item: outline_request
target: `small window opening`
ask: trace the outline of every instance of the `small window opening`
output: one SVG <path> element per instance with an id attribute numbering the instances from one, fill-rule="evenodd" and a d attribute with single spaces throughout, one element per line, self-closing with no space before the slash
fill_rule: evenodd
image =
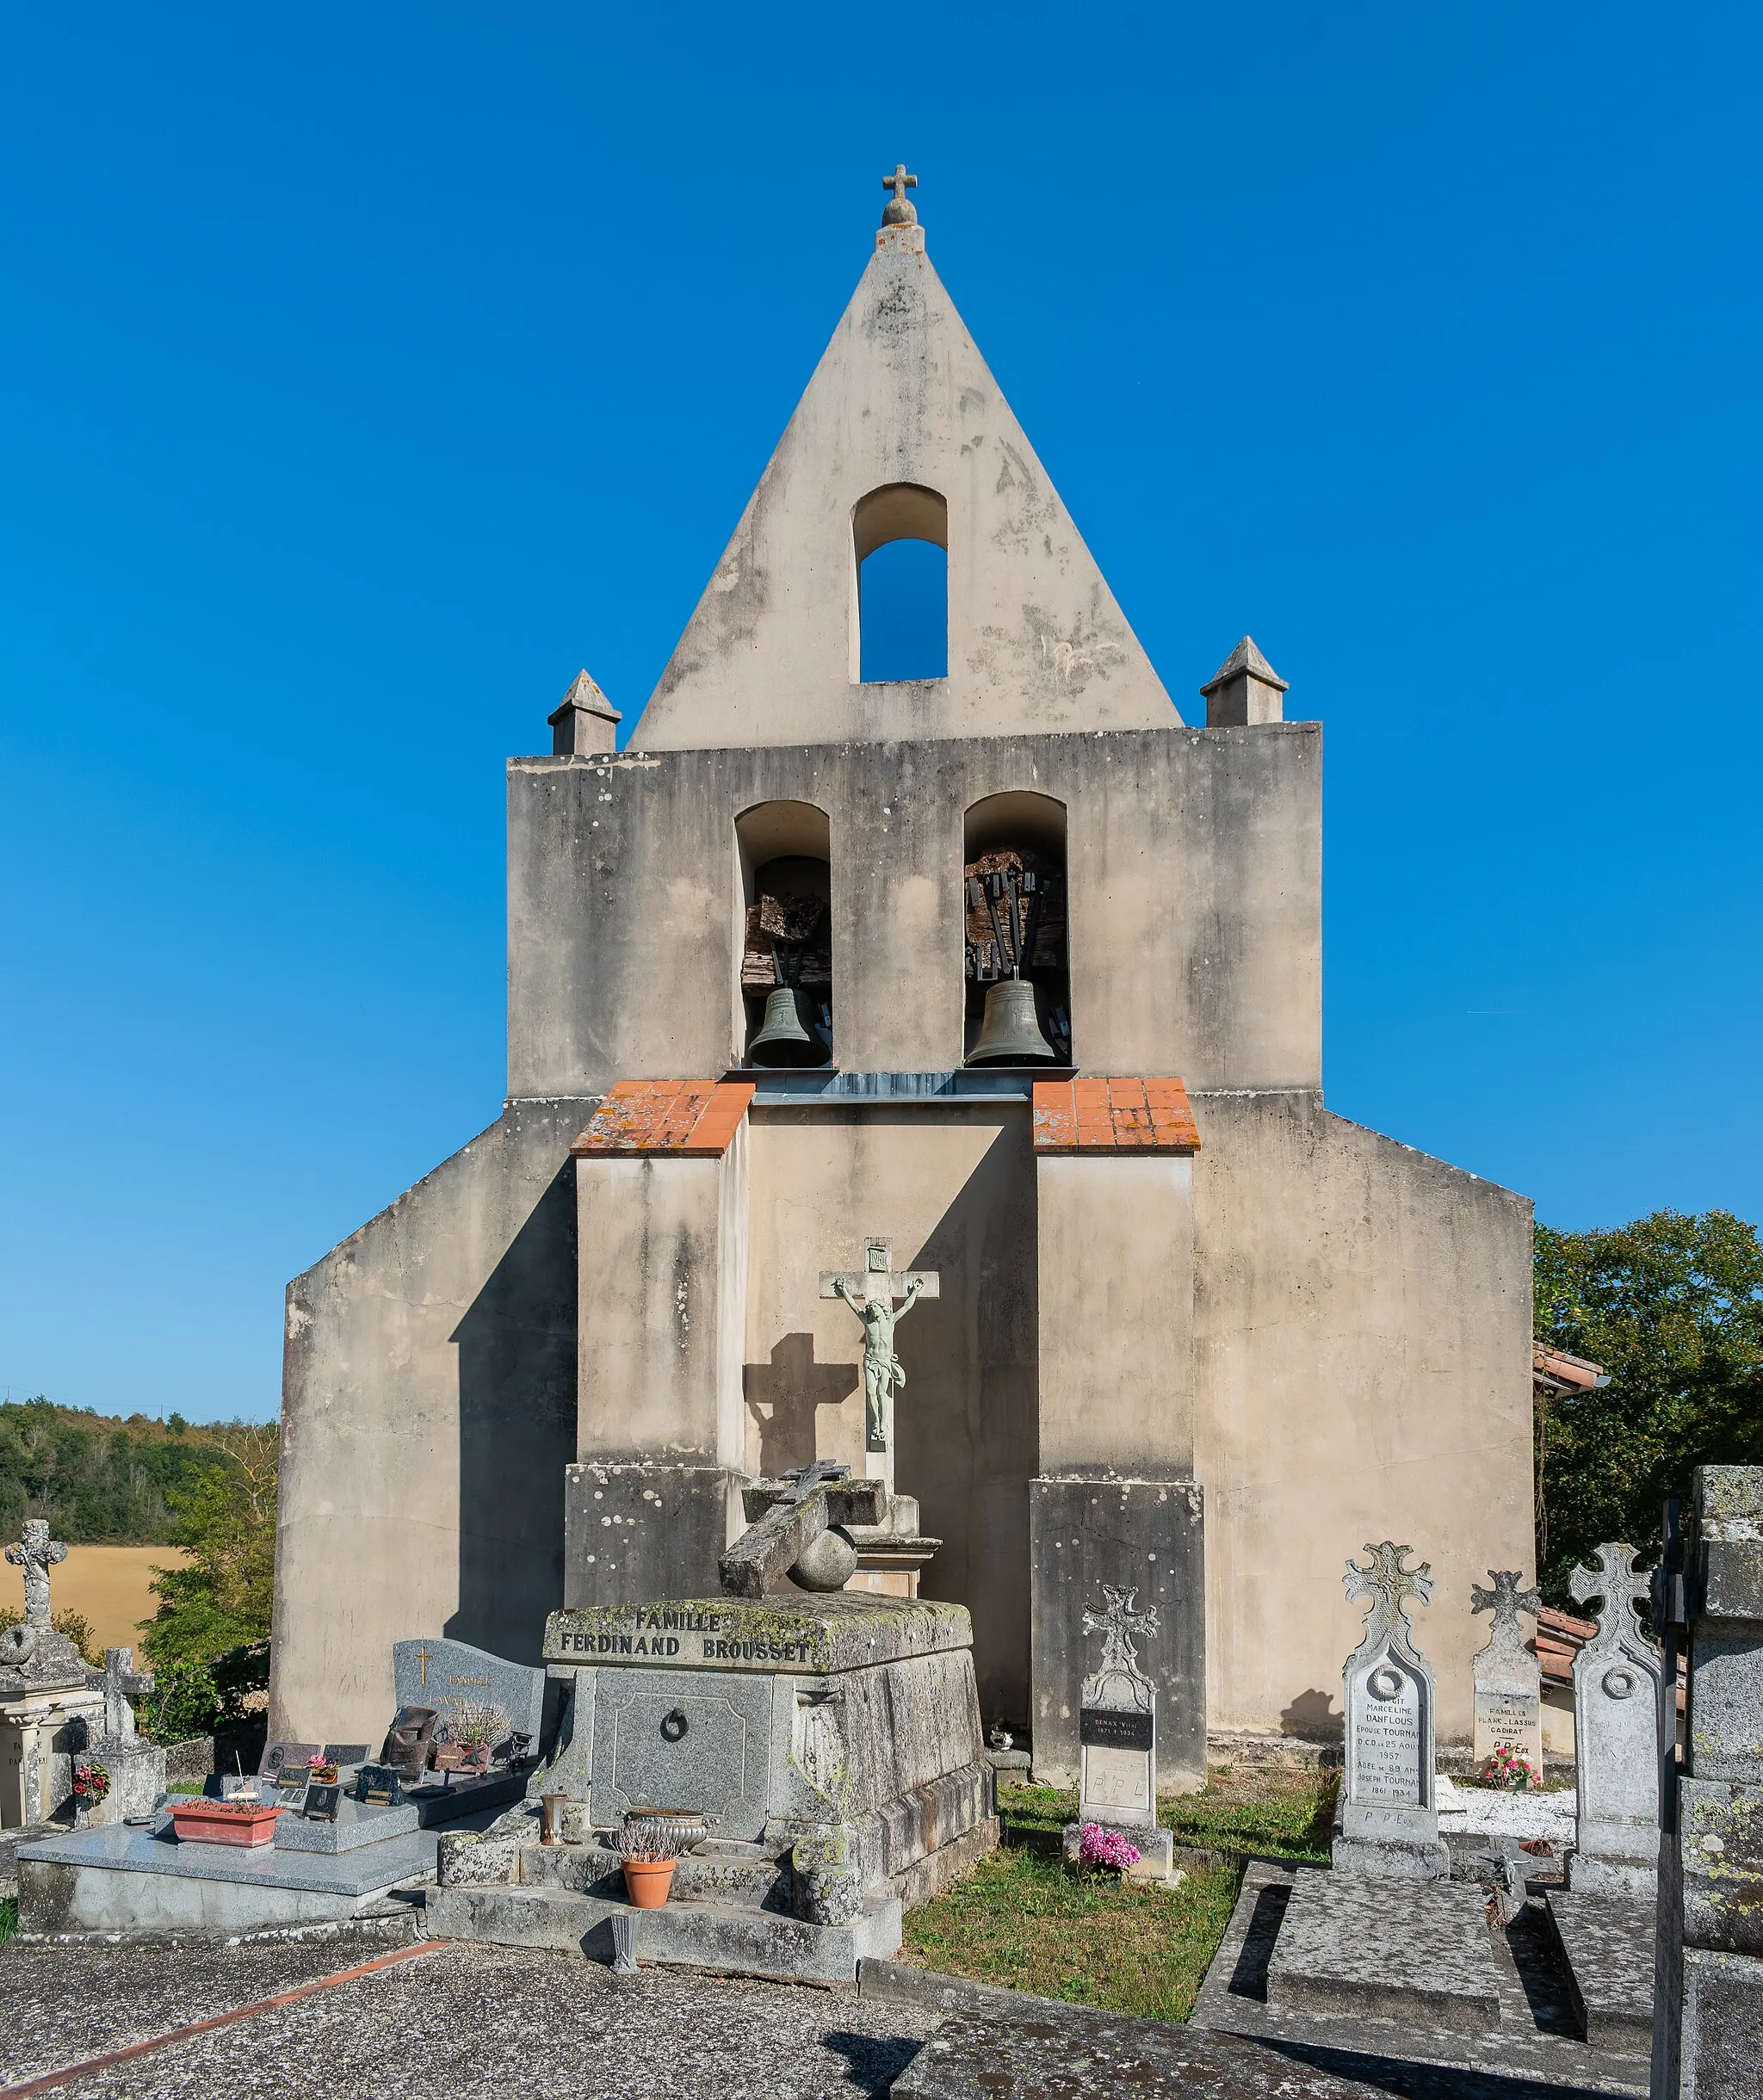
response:
<path id="1" fill-rule="evenodd" d="M 1065 813 L 1062 804 L 1036 794 L 1016 793 L 993 796 L 967 812 L 963 859 L 965 1014 L 964 1054 L 970 1061 L 1070 1065 L 1073 1060 L 1068 954 Z M 991 1001 L 992 991 L 1008 982 L 1030 988 L 1002 1001 Z"/>
<path id="2" fill-rule="evenodd" d="M 856 570 L 858 677 L 863 683 L 944 679 L 948 670 L 947 505 L 936 491 L 903 483 L 874 491 L 857 504 L 853 514 L 853 551 Z"/>

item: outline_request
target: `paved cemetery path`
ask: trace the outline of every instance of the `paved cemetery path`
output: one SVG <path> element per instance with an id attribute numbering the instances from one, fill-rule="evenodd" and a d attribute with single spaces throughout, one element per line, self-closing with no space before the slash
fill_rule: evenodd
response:
<path id="1" fill-rule="evenodd" d="M 54 2088 L 71 2100 L 383 2100 L 387 2093 L 442 2091 L 452 2100 L 842 2100 L 885 2093 L 938 2020 L 934 2010 L 862 2001 L 848 1993 L 648 1973 L 625 1980 L 573 1956 L 456 1942 L 90 2072 Z M 9 1948 L 0 1952 L 0 2069 L 13 2085 L 195 2021 L 275 1996 L 394 1949 L 335 1941 L 230 1948 Z"/>

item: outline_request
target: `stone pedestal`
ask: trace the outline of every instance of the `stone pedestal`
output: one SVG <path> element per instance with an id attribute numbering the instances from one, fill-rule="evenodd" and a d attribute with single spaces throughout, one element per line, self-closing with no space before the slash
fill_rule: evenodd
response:
<path id="1" fill-rule="evenodd" d="M 105 1706 L 102 1693 L 86 1689 L 83 1675 L 78 1685 L 33 1690 L 0 1702 L 0 1827 L 18 1828 L 44 1821 L 61 1810 L 70 1800 L 74 1757 L 84 1754 L 102 1729 Z"/>
<path id="2" fill-rule="evenodd" d="M 1651 2091 L 1656 2100 L 1711 2100 L 1756 2091 L 1763 2049 L 1763 1921 L 1755 1894 L 1763 1880 L 1763 1467 L 1698 1467 L 1679 1557 L 1668 1544 L 1667 1591 L 1674 1638 L 1665 1648 L 1664 1683 L 1672 1683 L 1678 1640 L 1687 1648 L 1688 1681 L 1682 1773 L 1661 1754 L 1664 1832 L 1660 1851 L 1657 2012 Z M 1661 1698 L 1661 1743 L 1667 1704 Z"/>
<path id="3" fill-rule="evenodd" d="M 1082 1763 L 1081 1683 L 1092 1670 L 1093 1643 L 1083 1623 L 1109 1588 L 1135 1593 L 1139 1609 L 1155 1611 L 1159 1632 L 1140 1643 L 1139 1665 L 1156 1692 L 1156 1787 L 1161 1794 L 1195 1791 L 1206 1783 L 1203 1520 L 1202 1491 L 1196 1482 L 1044 1477 L 1030 1482 L 1031 1679 L 1034 1776 L 1039 1784 L 1073 1788 L 1079 1782 Z"/>
<path id="4" fill-rule="evenodd" d="M 570 1609 L 616 1605 L 653 1597 L 714 1594 L 719 1585 L 719 1558 L 741 1528 L 741 1474 L 720 1467 L 640 1461 L 617 1463 L 591 1461 L 568 1466 L 565 1480 L 565 1603 Z"/>
<path id="5" fill-rule="evenodd" d="M 149 1816 L 158 1802 L 166 1785 L 166 1755 L 164 1750 L 133 1735 L 124 1738 L 101 1737 L 88 1742 L 79 1761 L 102 1766 L 108 1776 L 109 1788 L 103 1800 L 90 1808 L 78 1810 L 77 1821 L 81 1828 L 101 1827 Z"/>
<path id="6" fill-rule="evenodd" d="M 564 1793 L 587 1803 L 589 1825 L 616 1830 L 627 1809 L 646 1805 L 702 1813 L 718 1844 L 776 1849 L 814 1841 L 814 1871 L 823 1881 L 835 1849 L 859 1907 L 891 1897 L 923 1901 L 956 1858 L 963 1868 L 996 1840 L 993 1776 L 982 1749 L 968 1612 L 959 1606 L 840 1593 L 747 1599 L 726 1596 L 554 1613 L 547 1626 L 546 1654 L 572 1694 L 558 1753 L 532 1791 Z M 799 1897 L 813 1882 L 804 1863 L 795 1878 Z"/>

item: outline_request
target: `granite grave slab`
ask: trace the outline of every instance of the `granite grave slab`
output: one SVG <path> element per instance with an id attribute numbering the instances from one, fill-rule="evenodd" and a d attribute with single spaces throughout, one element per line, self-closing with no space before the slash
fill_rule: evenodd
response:
<path id="1" fill-rule="evenodd" d="M 436 1710 L 441 1727 L 466 1707 L 495 1706 L 508 1716 L 510 1727 L 525 1734 L 536 1751 L 545 1733 L 547 1679 L 545 1669 L 517 1664 L 444 1636 L 402 1640 L 393 1646 L 394 1698 L 400 1708 L 429 1708 Z"/>
<path id="2" fill-rule="evenodd" d="M 1579 2033 L 1591 2044 L 1631 2054 L 1645 2054 L 1650 2047 L 1654 2023 L 1656 1907 L 1638 1899 L 1550 1889 L 1546 1903 L 1568 1971 Z"/>
<path id="3" fill-rule="evenodd" d="M 1305 1869 L 1296 1875 L 1267 1973 L 1267 2003 L 1271 2009 L 1421 2022 L 1470 2031 L 1496 2027 L 1500 2017 L 1500 1983 L 1491 1949 L 1485 1899 L 1480 1888 L 1447 1882 L 1426 1883 Z"/>

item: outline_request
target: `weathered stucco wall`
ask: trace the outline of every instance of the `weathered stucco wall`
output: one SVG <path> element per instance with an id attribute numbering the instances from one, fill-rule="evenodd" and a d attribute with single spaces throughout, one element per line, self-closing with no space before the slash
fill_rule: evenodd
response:
<path id="1" fill-rule="evenodd" d="M 820 1271 L 862 1268 L 864 1236 L 889 1237 L 897 1266 L 937 1269 L 941 1295 L 918 1302 L 900 1325 L 896 1341 L 909 1380 L 896 1398 L 896 1487 L 920 1499 L 925 1531 L 946 1541 L 922 1578 L 922 1594 L 964 1604 L 974 1614 L 975 1658 L 986 1714 L 1028 1711 L 1027 1484 L 1036 1470 L 1036 1284 L 1034 1166 L 1026 1108 L 956 1109 L 755 1109 L 751 1119 L 749 1297 L 745 1384 L 748 1471 L 771 1474 L 825 1455 L 863 1466 L 860 1329 L 845 1305 L 818 1297 Z"/>
<path id="2" fill-rule="evenodd" d="M 519 1104 L 288 1286 L 270 1726 L 278 1734 L 300 1739 L 380 1739 L 393 1714 L 392 1642 L 419 1634 L 446 1634 L 517 1659 L 538 1660 L 545 1615 L 562 1594 L 563 1468 L 574 1455 L 576 1355 L 575 1191 L 568 1146 L 591 1111 L 591 1102 Z"/>
<path id="3" fill-rule="evenodd" d="M 922 234 L 904 229 L 882 238 L 631 739 L 642 750 L 816 743 L 885 733 L 919 738 L 1172 725 L 1180 720 L 923 250 Z M 858 683 L 855 509 L 872 491 L 905 483 L 932 490 L 945 500 L 948 561 L 948 676 L 911 683 Z"/>
<path id="4" fill-rule="evenodd" d="M 1320 728 L 1297 723 L 1204 731 L 1177 729 L 1076 736 L 515 760 L 510 766 L 510 1094 L 517 1097 L 600 1092 L 615 1079 L 718 1075 L 734 1061 L 736 816 L 764 801 L 809 802 L 830 819 L 835 1059 L 845 1070 L 945 1070 L 962 1057 L 962 815 L 993 794 L 1028 788 L 1066 804 L 1073 1028 L 1079 1064 L 1116 1075 L 1178 1072 L 1191 1085 L 1308 1086 L 1320 1084 Z"/>
<path id="5" fill-rule="evenodd" d="M 725 1153 L 716 1158 L 589 1157 L 577 1160 L 580 1329 L 576 1457 L 583 1461 L 659 1458 L 738 1467 L 743 1455 L 739 1349 L 744 1337 L 748 1140 L 744 1126 Z"/>
<path id="6" fill-rule="evenodd" d="M 1091 1154 L 1038 1158 L 1040 1472 L 1046 1476 L 1112 1474 L 1149 1480 L 1193 1477 L 1192 1337 L 1194 1249 L 1191 1159 L 1180 1156 Z"/>
<path id="7" fill-rule="evenodd" d="M 1217 1728 L 1313 1733 L 1340 1724 L 1340 1664 L 1357 1642 L 1364 1613 L 1344 1600 L 1344 1562 L 1370 1541 L 1408 1541 L 1434 1571 L 1433 1604 L 1416 1613 L 1420 1648 L 1437 1670 L 1440 1739 L 1467 1738 L 1471 1726 L 1470 1654 L 1485 1640 L 1485 1623 L 1471 1617 L 1469 1588 L 1492 1567 L 1534 1568 L 1531 1376 L 1531 1206 L 1527 1200 L 1326 1112 L 1316 1095 L 1212 1096 L 1194 1101 L 1204 1147 L 1195 1164 L 1197 1473 L 1205 1485 L 1210 1725 Z"/>

